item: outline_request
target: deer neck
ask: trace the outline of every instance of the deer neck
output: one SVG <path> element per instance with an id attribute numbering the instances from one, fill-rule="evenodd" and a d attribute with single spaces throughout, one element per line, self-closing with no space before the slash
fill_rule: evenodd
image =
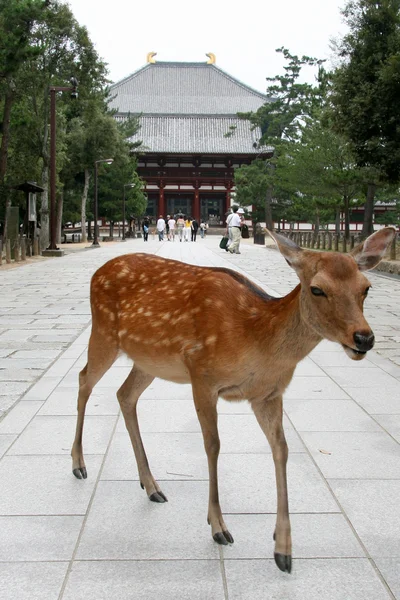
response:
<path id="1" fill-rule="evenodd" d="M 273 302 L 271 317 L 266 324 L 267 331 L 264 331 L 264 341 L 268 344 L 272 333 L 277 342 L 274 353 L 277 359 L 284 356 L 284 361 L 294 366 L 311 352 L 318 344 L 322 340 L 321 336 L 314 331 L 307 322 L 305 318 L 305 312 L 302 308 L 301 286 L 300 284 L 287 295 Z"/>

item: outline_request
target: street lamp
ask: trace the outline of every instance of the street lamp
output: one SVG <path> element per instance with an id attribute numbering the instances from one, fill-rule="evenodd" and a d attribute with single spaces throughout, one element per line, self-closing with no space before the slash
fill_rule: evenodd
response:
<path id="1" fill-rule="evenodd" d="M 95 173 L 94 182 L 94 211 L 93 209 L 94 217 L 94 237 L 92 247 L 99 247 L 100 245 L 98 241 L 98 197 L 97 184 L 98 168 L 98 164 L 102 163 L 111 164 L 113 163 L 113 158 L 103 159 L 95 161 L 94 166 Z"/>
<path id="2" fill-rule="evenodd" d="M 50 92 L 50 243 L 47 250 L 56 255 L 61 252 L 56 244 L 56 158 L 56 93 L 62 91 L 71 91 L 71 99 L 76 99 L 78 95 L 77 92 L 78 81 L 75 77 L 71 77 L 70 82 L 71 86 L 67 87 L 61 86 L 50 86 L 49 90 Z"/>
<path id="3" fill-rule="evenodd" d="M 135 184 L 131 183 L 129 184 L 124 184 L 123 189 L 123 214 L 122 218 L 123 222 L 122 231 L 122 241 L 126 241 L 125 234 L 125 222 L 126 218 L 125 217 L 126 205 L 125 192 L 125 188 L 129 187 L 130 188 L 134 187 Z"/>

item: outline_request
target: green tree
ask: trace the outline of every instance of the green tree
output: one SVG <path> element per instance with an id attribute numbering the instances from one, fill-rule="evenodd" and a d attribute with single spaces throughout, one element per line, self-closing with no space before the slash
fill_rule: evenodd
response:
<path id="1" fill-rule="evenodd" d="M 369 235 L 373 230 L 373 210 L 376 187 L 386 182 L 397 183 L 400 179 L 400 114 L 398 107 L 400 96 L 400 0 L 350 0 L 342 12 L 350 31 L 337 46 L 337 54 L 343 62 L 334 75 L 332 100 L 335 111 L 335 128 L 351 141 L 358 166 L 368 169 L 368 186 L 363 229 L 363 235 Z"/>
<path id="2" fill-rule="evenodd" d="M 345 220 L 345 234 L 348 239 L 350 232 L 350 209 L 354 204 L 354 199 L 361 194 L 363 188 L 365 173 L 358 168 L 348 140 L 333 131 L 329 126 L 329 121 L 323 114 L 321 119 L 317 111 L 312 118 L 307 118 L 302 126 L 302 133 L 299 142 L 291 145 L 290 154 L 282 157 L 279 166 L 279 173 L 282 187 L 287 188 L 304 196 L 304 203 L 308 199 L 314 207 L 316 212 L 316 220 L 312 219 L 318 227 L 319 218 L 324 214 L 328 215 L 336 213 L 336 223 L 339 228 L 339 212 L 341 208 L 344 212 Z"/>
<path id="3" fill-rule="evenodd" d="M 72 74 L 79 80 L 79 98 L 73 108 L 69 93 L 60 94 L 57 99 L 57 173 L 61 172 L 67 159 L 67 134 L 69 130 L 69 122 L 80 115 L 83 107 L 89 102 L 92 95 L 99 93 L 106 83 L 106 69 L 104 63 L 99 59 L 89 38 L 86 29 L 78 24 L 68 6 L 57 0 L 45 3 L 40 19 L 31 30 L 30 43 L 35 52 L 27 58 L 19 70 L 15 81 L 20 93 L 13 108 L 12 119 L 24 121 L 25 127 L 15 127 L 11 140 L 15 155 L 34 157 L 33 163 L 37 165 L 41 175 L 36 179 L 47 190 L 42 194 L 40 211 L 41 217 L 41 246 L 45 247 L 48 242 L 49 217 L 48 213 L 49 143 L 50 99 L 49 88 L 52 85 L 67 85 Z M 58 196 L 61 204 L 63 196 L 63 185 L 58 181 Z M 7 181 L 12 182 L 13 174 L 8 172 Z M 15 160 L 12 165 L 21 164 L 21 160 Z M 61 220 L 62 206 L 58 211 Z"/>
<path id="4" fill-rule="evenodd" d="M 17 84 L 19 72 L 25 61 L 37 55 L 38 49 L 32 46 L 31 41 L 32 32 L 37 23 L 43 18 L 44 10 L 48 2 L 43 0 L 14 0 L 13 2 L 2 0 L 0 5 L 0 114 L 2 115 L 0 125 L 0 214 L 5 211 L 11 200 L 5 183 L 7 168 L 11 129 L 11 115 L 13 105 L 21 91 Z"/>
<path id="5" fill-rule="evenodd" d="M 249 113 L 239 113 L 239 117 L 250 121 L 253 127 L 261 129 L 262 136 L 260 140 L 260 146 L 270 146 L 273 152 L 273 158 L 268 161 L 266 167 L 258 161 L 257 165 L 260 170 L 259 180 L 269 184 L 265 187 L 264 206 L 264 216 L 268 229 L 273 229 L 272 204 L 276 179 L 276 164 L 281 154 L 286 152 L 287 146 L 298 139 L 302 119 L 309 115 L 315 106 L 319 104 L 321 96 L 324 92 L 325 76 L 322 66 L 323 61 L 306 56 L 300 57 L 290 54 L 289 50 L 283 47 L 276 50 L 282 53 L 287 63 L 284 68 L 285 74 L 266 78 L 270 84 L 266 90 L 267 102 L 255 112 Z M 313 66 L 319 68 L 319 85 L 315 86 L 305 83 L 298 82 L 303 66 Z M 233 129 L 228 135 L 234 135 Z"/>
<path id="6" fill-rule="evenodd" d="M 125 187 L 126 215 L 128 219 L 138 217 L 144 214 L 147 204 L 147 196 L 143 190 L 144 185 L 137 173 L 136 167 L 137 165 L 136 160 L 129 152 L 125 143 L 125 152 L 120 150 L 117 154 L 114 163 L 108 168 L 101 166 L 99 170 L 98 201 L 99 199 L 99 214 L 110 222 L 110 237 L 113 237 L 113 232 L 114 222 L 122 220 L 123 210 L 123 197 L 125 184 L 132 184 L 132 187 Z"/>

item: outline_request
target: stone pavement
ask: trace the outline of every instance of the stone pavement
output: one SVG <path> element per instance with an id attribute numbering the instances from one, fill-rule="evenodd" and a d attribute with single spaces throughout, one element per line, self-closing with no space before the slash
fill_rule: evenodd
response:
<path id="1" fill-rule="evenodd" d="M 195 264 L 230 266 L 248 275 L 270 292 L 282 296 L 296 284 L 296 277 L 276 251 L 244 243 L 241 256 L 231 256 L 219 250 L 217 237 L 192 244 L 134 240 L 0 272 L 0 409 L 6 414 L 0 424 L 0 597 L 9 600 L 149 600 L 157 596 L 167 600 L 314 600 L 400 600 L 400 320 L 400 282 L 370 273 L 373 288 L 367 301 L 367 316 L 376 333 L 378 349 L 361 362 L 351 362 L 339 346 L 324 342 L 299 365 L 285 397 L 285 426 L 289 447 L 289 490 L 294 546 L 293 574 L 282 574 L 274 564 L 272 535 L 275 518 L 275 485 L 271 452 L 247 404 L 219 401 L 221 450 L 219 465 L 221 505 L 236 543 L 222 548 L 213 543 L 206 520 L 208 489 L 206 459 L 189 387 L 155 380 L 139 403 L 139 419 L 152 470 L 170 501 L 166 505 L 150 503 L 139 486 L 136 465 L 114 393 L 131 368 L 123 356 L 100 381 L 89 402 L 83 439 L 89 479 L 82 481 L 73 478 L 69 453 L 74 433 L 78 372 L 85 365 L 90 316 L 88 296 L 91 273 L 108 259 L 125 252 L 149 251 Z"/>

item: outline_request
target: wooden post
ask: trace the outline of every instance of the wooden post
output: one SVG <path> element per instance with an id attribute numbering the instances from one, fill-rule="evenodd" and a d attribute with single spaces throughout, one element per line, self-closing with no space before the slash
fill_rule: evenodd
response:
<path id="1" fill-rule="evenodd" d="M 334 236 L 334 250 L 337 252 L 339 249 L 339 234 L 335 233 Z"/>
<path id="2" fill-rule="evenodd" d="M 312 248 L 312 232 L 309 232 L 308 235 L 307 246 L 308 248 Z"/>
<path id="3" fill-rule="evenodd" d="M 11 243 L 9 239 L 7 239 L 6 244 L 6 263 L 9 264 L 11 263 Z"/>
<path id="4" fill-rule="evenodd" d="M 322 234 L 322 249 L 325 250 L 326 248 L 326 234 L 324 231 Z"/>
<path id="5" fill-rule="evenodd" d="M 26 261 L 26 239 L 23 237 L 21 237 L 20 245 L 21 247 L 21 259 L 22 261 Z"/>
<path id="6" fill-rule="evenodd" d="M 355 237 L 356 236 L 352 235 L 350 237 L 350 250 L 352 250 L 354 248 L 355 244 Z"/>
<path id="7" fill-rule="evenodd" d="M 317 235 L 316 244 L 316 248 L 319 249 L 320 249 L 321 241 L 321 234 L 319 234 Z"/>
<path id="8" fill-rule="evenodd" d="M 39 238 L 35 237 L 33 243 L 33 256 L 38 256 L 39 254 L 39 244 L 38 239 Z"/>
<path id="9" fill-rule="evenodd" d="M 347 239 L 345 233 L 343 236 L 343 243 L 342 252 L 345 253 L 347 252 Z"/>
<path id="10" fill-rule="evenodd" d="M 19 238 L 16 238 L 14 246 L 14 258 L 15 262 L 20 262 L 20 247 Z"/>
<path id="11" fill-rule="evenodd" d="M 2 240 L 0 240 L 0 266 L 2 263 L 2 259 L 3 245 Z"/>
<path id="12" fill-rule="evenodd" d="M 390 248 L 390 260 L 396 260 L 396 251 L 397 235 L 395 235 Z"/>
<path id="13" fill-rule="evenodd" d="M 328 250 L 331 251 L 332 251 L 332 242 L 333 244 L 332 233 L 330 232 L 328 232 Z"/>

